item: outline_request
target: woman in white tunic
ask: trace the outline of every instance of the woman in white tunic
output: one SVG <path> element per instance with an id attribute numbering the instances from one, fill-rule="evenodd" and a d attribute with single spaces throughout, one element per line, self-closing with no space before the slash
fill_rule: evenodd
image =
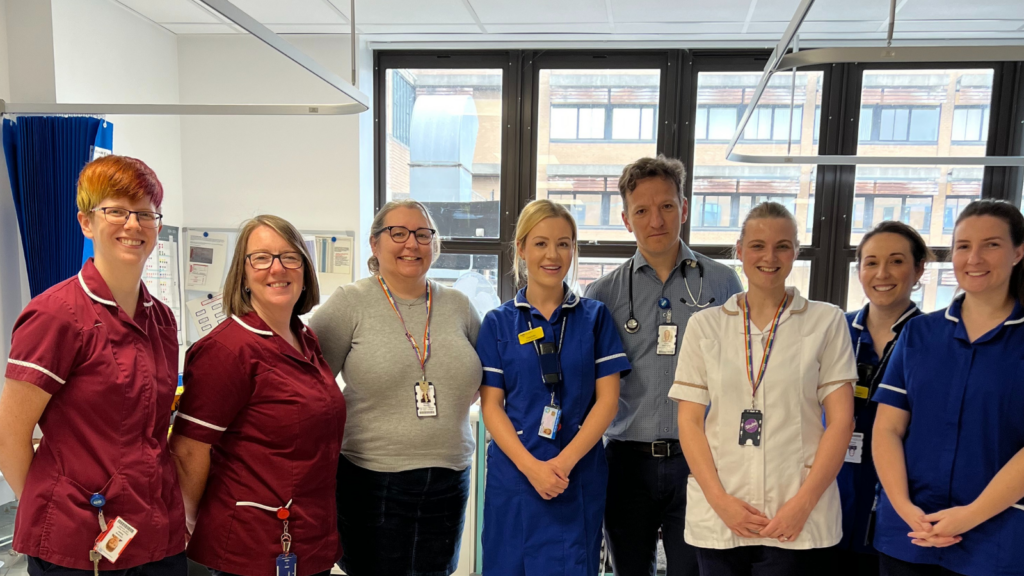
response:
<path id="1" fill-rule="evenodd" d="M 840 502 L 835 480 L 849 446 L 853 429 L 853 396 L 851 384 L 858 378 L 844 312 L 832 304 L 810 301 L 785 283 L 798 253 L 797 226 L 792 214 L 780 204 L 769 202 L 754 207 L 745 219 L 736 251 L 749 285 L 748 291 L 734 296 L 723 305 L 692 316 L 683 340 L 675 380 L 669 396 L 679 402 L 679 439 L 693 475 L 688 479 L 685 542 L 697 547 L 701 576 L 815 574 L 812 565 L 822 560 L 820 550 L 836 545 L 842 536 Z"/>

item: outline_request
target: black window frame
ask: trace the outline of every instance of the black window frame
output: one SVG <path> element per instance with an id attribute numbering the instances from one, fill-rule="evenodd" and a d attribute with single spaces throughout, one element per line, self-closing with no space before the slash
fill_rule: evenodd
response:
<path id="1" fill-rule="evenodd" d="M 687 170 L 682 192 L 689 203 L 693 198 L 693 152 L 695 145 L 697 75 L 701 72 L 762 72 L 770 51 L 657 49 L 653 50 L 379 50 L 374 52 L 375 209 L 384 204 L 386 191 L 386 115 L 391 112 L 384 109 L 384 71 L 393 68 L 503 68 L 503 119 L 500 172 L 500 237 L 492 239 L 461 238 L 442 242 L 442 253 L 497 255 L 500 280 L 499 297 L 504 301 L 515 295 L 510 275 L 512 261 L 509 249 L 518 213 L 536 194 L 537 156 L 538 81 L 541 68 L 586 69 L 641 68 L 661 70 L 656 147 L 657 153 L 681 159 Z M 862 79 L 864 70 L 947 69 L 992 68 L 994 72 L 986 148 L 987 156 L 1020 155 L 1024 149 L 1024 70 L 1021 62 L 960 62 L 916 64 L 837 64 L 801 69 L 822 71 L 820 117 L 814 140 L 820 155 L 857 153 Z M 809 297 L 845 306 L 850 265 L 856 248 L 849 243 L 852 221 L 856 167 L 819 165 L 814 170 L 813 213 L 807 216 L 814 224 L 810 243 L 801 247 L 800 259 L 812 262 Z M 1024 185 L 1024 168 L 984 167 L 981 197 L 1009 200 L 1019 206 Z M 580 242 L 580 258 L 629 258 L 636 250 L 635 242 Z M 680 235 L 693 249 L 715 259 L 731 259 L 732 246 L 690 244 L 692 218 L 688 218 Z M 949 247 L 935 247 L 940 261 L 948 261 Z M 617 219 L 609 213 L 609 226 L 617 226 Z M 610 119 L 606 119 L 606 130 L 610 130 Z"/>

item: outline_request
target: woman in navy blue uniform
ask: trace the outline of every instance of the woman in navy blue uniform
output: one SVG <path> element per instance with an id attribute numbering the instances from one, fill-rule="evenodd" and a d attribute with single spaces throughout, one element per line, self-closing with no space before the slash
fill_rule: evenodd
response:
<path id="1" fill-rule="evenodd" d="M 494 440 L 488 448 L 483 535 L 483 572 L 489 576 L 588 576 L 598 573 L 602 523 L 607 482 L 607 467 L 601 437 L 617 411 L 620 377 L 631 369 L 610 313 L 603 303 L 578 296 L 563 282 L 569 270 L 578 268 L 576 253 L 577 228 L 567 208 L 547 200 L 535 200 L 523 210 L 516 229 L 515 268 L 517 280 L 522 280 L 522 268 L 526 268 L 527 286 L 512 299 L 485 316 L 476 345 L 485 372 L 481 394 L 483 420 Z"/>
<path id="2" fill-rule="evenodd" d="M 952 263 L 962 293 L 947 308 L 909 321 L 901 334 L 874 398 L 879 404 L 874 430 L 873 449 L 877 470 L 884 490 L 878 507 L 874 543 L 880 554 L 881 573 L 888 576 L 957 574 L 971 576 L 1024 575 L 1024 350 L 1024 218 L 1016 207 L 1002 201 L 982 200 L 969 204 L 957 219 L 953 236 Z"/>
<path id="3" fill-rule="evenodd" d="M 837 548 L 838 556 L 837 568 L 841 574 L 866 576 L 878 574 L 878 560 L 870 539 L 879 484 L 870 449 L 871 437 L 877 406 L 870 398 L 877 388 L 899 334 L 908 320 L 922 314 L 910 297 L 918 286 L 926 262 L 932 260 L 932 253 L 918 232 L 903 222 L 885 221 L 866 234 L 856 249 L 856 258 L 859 280 L 869 302 L 863 308 L 846 314 L 857 362 L 858 378 L 854 391 L 855 430 L 845 461 L 837 479 L 842 506 L 843 538 Z"/>

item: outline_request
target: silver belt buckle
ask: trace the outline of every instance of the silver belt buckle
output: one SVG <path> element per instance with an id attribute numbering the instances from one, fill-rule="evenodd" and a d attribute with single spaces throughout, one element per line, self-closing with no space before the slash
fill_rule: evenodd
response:
<path id="1" fill-rule="evenodd" d="M 668 457 L 670 449 L 668 443 L 664 441 L 659 441 L 651 442 L 651 452 L 653 457 Z M 662 446 L 661 450 L 657 449 Z"/>

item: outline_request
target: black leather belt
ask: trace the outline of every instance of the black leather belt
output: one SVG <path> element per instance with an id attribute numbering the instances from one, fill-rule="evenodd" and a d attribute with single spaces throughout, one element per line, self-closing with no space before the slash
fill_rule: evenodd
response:
<path id="1" fill-rule="evenodd" d="M 669 457 L 682 454 L 681 446 L 677 440 L 659 440 L 652 442 L 645 442 L 625 441 L 611 440 L 609 443 L 616 446 L 643 453 L 653 457 Z"/>

